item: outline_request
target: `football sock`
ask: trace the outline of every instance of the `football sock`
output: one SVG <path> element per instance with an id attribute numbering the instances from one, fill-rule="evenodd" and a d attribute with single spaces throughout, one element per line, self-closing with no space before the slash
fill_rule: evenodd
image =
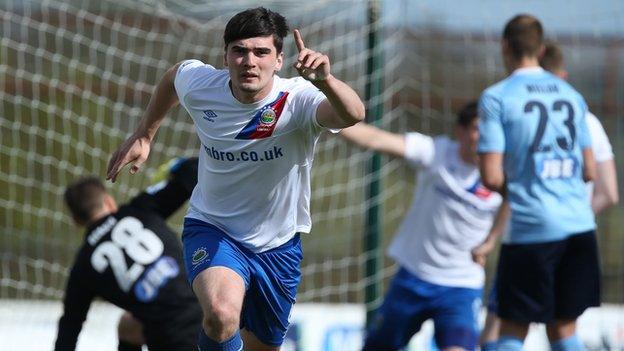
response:
<path id="1" fill-rule="evenodd" d="M 499 351 L 522 351 L 523 349 L 523 340 L 514 337 L 508 336 L 501 336 L 498 341 L 496 350 Z"/>
<path id="2" fill-rule="evenodd" d="M 496 351 L 497 345 L 497 341 L 491 341 L 484 343 L 480 346 L 480 350 L 483 351 Z"/>
<path id="3" fill-rule="evenodd" d="M 552 351 L 585 351 L 585 348 L 580 340 L 576 334 L 575 334 L 570 337 L 555 341 L 550 343 Z"/>
<path id="4" fill-rule="evenodd" d="M 241 351 L 243 348 L 243 344 L 242 340 L 240 336 L 240 332 L 238 331 L 230 338 L 222 342 L 218 342 L 208 337 L 202 329 L 199 333 L 198 347 L 199 351 Z"/>

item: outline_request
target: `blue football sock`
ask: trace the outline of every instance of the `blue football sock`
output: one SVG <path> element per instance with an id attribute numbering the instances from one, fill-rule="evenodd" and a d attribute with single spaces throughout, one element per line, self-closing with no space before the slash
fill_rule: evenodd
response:
<path id="1" fill-rule="evenodd" d="M 220 343 L 208 337 L 202 329 L 199 334 L 198 347 L 200 351 L 241 351 L 243 348 L 243 344 L 242 340 L 240 336 L 240 332 L 238 331 L 230 338 Z"/>
<path id="2" fill-rule="evenodd" d="M 567 338 L 555 341 L 550 343 L 552 351 L 586 351 L 584 346 L 576 334 L 575 334 Z"/>
<path id="3" fill-rule="evenodd" d="M 498 341 L 490 341 L 481 345 L 480 348 L 481 351 L 496 351 Z"/>
<path id="4" fill-rule="evenodd" d="M 499 351 L 522 351 L 523 349 L 523 340 L 514 337 L 508 336 L 501 336 L 498 341 L 496 350 Z"/>

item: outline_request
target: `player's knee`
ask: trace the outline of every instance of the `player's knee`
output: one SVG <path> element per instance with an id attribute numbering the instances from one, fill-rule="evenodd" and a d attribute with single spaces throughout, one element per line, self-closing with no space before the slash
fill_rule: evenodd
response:
<path id="1" fill-rule="evenodd" d="M 220 342 L 227 340 L 230 336 L 234 334 L 238 328 L 238 326 L 230 323 L 225 324 L 217 319 L 208 317 L 203 319 L 203 329 L 205 334 L 211 339 Z"/>
<path id="2" fill-rule="evenodd" d="M 215 323 L 225 326 L 232 324 L 237 325 L 239 321 L 239 316 L 241 311 L 236 309 L 234 306 L 227 304 L 218 304 L 218 303 L 211 306 L 211 311 L 210 316 L 214 324 Z"/>
<path id="3" fill-rule="evenodd" d="M 203 321 L 203 328 L 207 335 L 217 340 L 228 336 L 234 333 L 239 327 L 239 318 L 240 312 L 230 306 L 224 304 L 211 306 L 211 307 L 209 312 L 205 314 Z"/>

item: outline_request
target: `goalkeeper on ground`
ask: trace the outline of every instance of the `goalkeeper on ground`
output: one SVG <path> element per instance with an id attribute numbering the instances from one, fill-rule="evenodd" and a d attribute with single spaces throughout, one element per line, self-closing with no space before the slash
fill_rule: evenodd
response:
<path id="1" fill-rule="evenodd" d="M 75 350 L 76 342 L 91 303 L 95 297 L 100 297 L 127 311 L 121 318 L 119 328 L 119 351 L 141 350 L 141 345 L 146 344 L 150 351 L 166 350 L 185 351 L 195 350 L 197 334 L 201 327 L 202 311 L 187 282 L 183 262 L 180 241 L 176 235 L 165 223 L 166 219 L 186 202 L 197 182 L 197 158 L 173 160 L 166 169 L 165 180 L 150 187 L 119 208 L 100 180 L 94 177 L 83 178 L 70 185 L 65 191 L 65 201 L 76 224 L 87 228 L 83 244 L 78 252 L 70 274 L 64 299 L 64 312 L 59 322 L 55 351 Z"/>

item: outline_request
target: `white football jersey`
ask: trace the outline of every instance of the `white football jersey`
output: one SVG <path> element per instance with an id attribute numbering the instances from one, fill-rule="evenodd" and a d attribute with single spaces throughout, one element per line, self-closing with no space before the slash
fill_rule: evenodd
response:
<path id="1" fill-rule="evenodd" d="M 411 164 L 420 168 L 411 207 L 405 216 L 389 248 L 389 254 L 397 263 L 422 279 L 433 284 L 456 287 L 482 288 L 485 276 L 483 268 L 472 261 L 471 250 L 483 242 L 491 229 L 495 215 L 502 201 L 502 197 L 497 193 L 490 191 L 482 185 L 478 169 L 475 165 L 464 162 L 460 157 L 458 143 L 443 136 L 433 138 L 417 133 L 407 133 L 405 159 Z"/>
<path id="2" fill-rule="evenodd" d="M 611 145 L 604 129 L 597 117 L 590 112 L 586 113 L 586 121 L 589 131 L 590 136 L 592 143 L 592 149 L 596 162 L 602 162 L 607 161 L 613 159 L 614 156 Z"/>
<path id="3" fill-rule="evenodd" d="M 586 121 L 592 143 L 592 149 L 596 163 L 606 162 L 613 159 L 614 156 L 611 145 L 604 129 L 597 117 L 590 112 L 587 112 L 586 117 Z M 593 194 L 593 182 L 587 182 L 587 188 L 590 200 Z"/>
<path id="4" fill-rule="evenodd" d="M 175 87 L 180 102 L 192 117 L 200 140 L 198 183 L 193 192 L 187 217 L 205 221 L 218 227 L 231 237 L 254 252 L 262 252 L 279 246 L 291 239 L 298 232 L 310 232 L 311 222 L 309 206 L 311 169 L 315 144 L 322 129 L 316 119 L 317 106 L 325 99 L 324 94 L 303 78 L 282 79 L 275 75 L 272 90 L 266 98 L 256 103 L 243 104 L 233 96 L 229 86 L 229 71 L 216 69 L 197 60 L 188 60 L 181 64 L 176 74 Z"/>

